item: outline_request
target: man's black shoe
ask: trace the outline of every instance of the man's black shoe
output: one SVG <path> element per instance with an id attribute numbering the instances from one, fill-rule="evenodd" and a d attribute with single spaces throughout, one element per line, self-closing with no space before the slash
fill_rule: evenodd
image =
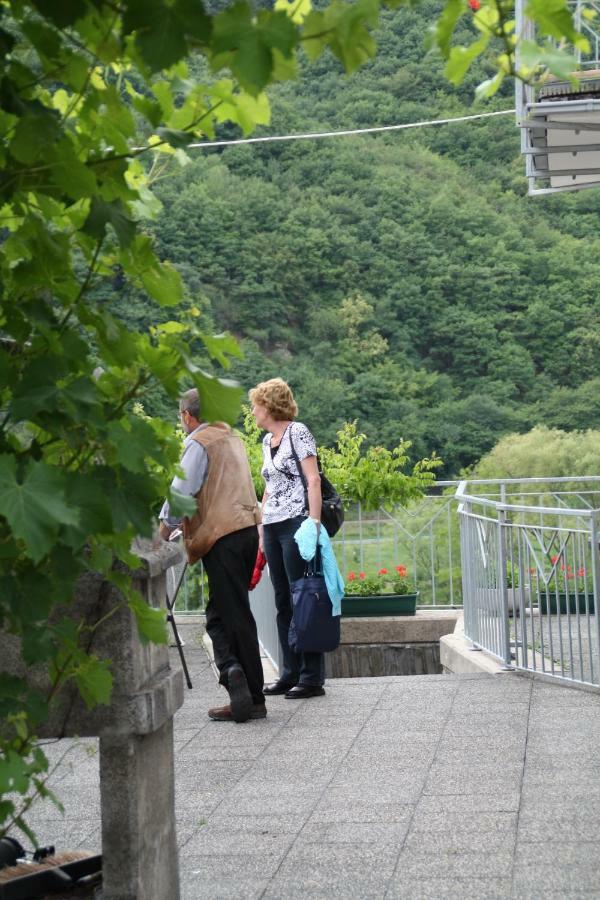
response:
<path id="1" fill-rule="evenodd" d="M 305 685 L 299 684 L 290 689 L 285 694 L 286 699 L 303 699 L 325 695 L 325 690 L 322 686 L 314 685 Z"/>
<path id="2" fill-rule="evenodd" d="M 231 715 L 235 722 L 244 722 L 251 718 L 253 710 L 253 701 L 249 689 L 246 677 L 242 668 L 239 664 L 235 664 L 227 670 L 227 690 L 230 697 Z"/>
<path id="3" fill-rule="evenodd" d="M 280 680 L 264 686 L 263 690 L 263 694 L 271 696 L 274 695 L 281 695 L 286 693 L 295 686 L 294 683 L 286 682 Z"/>

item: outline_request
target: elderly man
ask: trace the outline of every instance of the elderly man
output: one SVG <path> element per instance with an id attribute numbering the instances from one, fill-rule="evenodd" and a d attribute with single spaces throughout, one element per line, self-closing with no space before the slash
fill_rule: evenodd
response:
<path id="1" fill-rule="evenodd" d="M 172 487 L 179 492 L 197 498 L 197 513 L 191 518 L 178 519 L 171 517 L 167 500 L 160 513 L 160 535 L 166 540 L 176 527 L 182 527 L 189 564 L 201 559 L 208 577 L 209 597 L 206 613 L 206 627 L 213 644 L 215 662 L 220 674 L 220 683 L 229 691 L 230 703 L 226 706 L 209 709 L 208 715 L 213 720 L 242 722 L 266 716 L 263 689 L 263 673 L 255 621 L 250 608 L 248 588 L 257 556 L 260 513 L 243 442 L 226 423 L 207 423 L 202 421 L 198 391 L 194 389 L 185 393 L 180 400 L 180 419 L 186 434 L 181 464 L 184 476 L 173 478 Z"/>

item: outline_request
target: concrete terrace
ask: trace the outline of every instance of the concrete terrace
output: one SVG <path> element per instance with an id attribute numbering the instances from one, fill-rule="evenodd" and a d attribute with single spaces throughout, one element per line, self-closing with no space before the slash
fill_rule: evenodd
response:
<path id="1" fill-rule="evenodd" d="M 408 898 L 454 898 L 480 900 L 491 898 L 600 898 L 600 695 L 510 675 L 431 676 L 330 680 L 325 697 L 298 702 L 276 697 L 268 700 L 268 718 L 240 725 L 208 721 L 206 708 L 227 702 L 199 640 L 199 626 L 183 626 L 194 687 L 175 719 L 177 812 L 182 899 L 205 898 Z M 66 806 L 65 818 L 46 802 L 31 817 L 40 841 L 64 850 L 78 846 L 100 851 L 100 814 L 96 741 L 50 743 L 46 753 L 56 762 L 72 746 L 52 777 L 52 785 Z"/>

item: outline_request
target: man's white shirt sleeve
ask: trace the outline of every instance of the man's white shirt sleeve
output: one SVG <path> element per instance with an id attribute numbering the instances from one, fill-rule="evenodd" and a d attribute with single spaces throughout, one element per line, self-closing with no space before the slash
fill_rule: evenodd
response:
<path id="1" fill-rule="evenodd" d="M 195 440 L 190 440 L 186 445 L 179 467 L 183 470 L 184 477 L 175 476 L 170 486 L 179 493 L 190 496 L 196 495 L 201 488 L 206 477 L 208 466 L 208 456 L 204 447 Z M 168 500 L 165 500 L 159 516 L 160 520 L 165 520 L 169 526 L 179 525 L 183 519 L 170 516 Z"/>

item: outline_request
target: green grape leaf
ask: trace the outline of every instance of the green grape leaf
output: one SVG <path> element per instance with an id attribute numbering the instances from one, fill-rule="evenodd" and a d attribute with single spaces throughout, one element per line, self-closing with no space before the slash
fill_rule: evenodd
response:
<path id="1" fill-rule="evenodd" d="M 534 69 L 540 66 L 545 67 L 559 78 L 568 78 L 578 65 L 576 58 L 570 53 L 552 46 L 541 46 L 531 41 L 522 41 L 520 45 L 521 62 L 528 68 Z"/>
<path id="2" fill-rule="evenodd" d="M 77 667 L 74 673 L 74 677 L 88 710 L 99 704 L 109 705 L 113 684 L 113 677 L 109 669 L 110 661 L 106 660 L 101 660 L 92 655 L 85 658 Z"/>
<path id="3" fill-rule="evenodd" d="M 80 18 L 84 16 L 88 11 L 87 3 L 83 0 L 62 0 L 58 3 L 54 0 L 32 0 L 32 5 L 45 17 L 61 28 L 74 24 Z"/>
<path id="4" fill-rule="evenodd" d="M 169 510 L 172 516 L 178 517 L 182 517 L 186 516 L 191 517 L 195 515 L 197 511 L 197 504 L 195 498 L 181 493 L 171 488 L 169 494 Z"/>
<path id="5" fill-rule="evenodd" d="M 76 525 L 79 520 L 77 511 L 70 508 L 66 502 L 64 487 L 64 475 L 56 468 L 39 461 L 30 461 L 25 470 L 21 479 L 17 478 L 16 461 L 12 456 L 4 455 L 0 457 L 0 514 L 4 516 L 15 537 L 20 538 L 26 546 L 28 556 L 38 563 L 51 547 L 61 525 Z"/>
<path id="6" fill-rule="evenodd" d="M 183 148 L 189 145 L 196 137 L 193 131 L 184 131 L 161 127 L 156 129 L 156 133 L 158 137 L 165 141 L 171 146 L 177 148 Z"/>
<path id="7" fill-rule="evenodd" d="M 485 34 L 469 46 L 454 46 L 450 51 L 449 57 L 444 72 L 446 76 L 453 84 L 457 85 L 461 83 L 474 60 L 485 50 L 489 42 L 490 36 Z"/>
<path id="8" fill-rule="evenodd" d="M 212 358 L 217 360 L 224 368 L 229 368 L 231 363 L 228 357 L 233 356 L 239 358 L 243 358 L 243 351 L 235 338 L 231 335 L 227 333 L 212 335 L 205 333 L 201 333 L 200 336 L 205 347 Z"/>
<path id="9" fill-rule="evenodd" d="M 166 262 L 141 272 L 141 281 L 148 293 L 163 306 L 170 306 L 178 304 L 183 298 L 183 285 L 181 277 L 175 268 L 170 263 Z"/>
<path id="10" fill-rule="evenodd" d="M 18 754 L 13 750 L 9 750 L 4 758 L 0 757 L 0 795 L 12 793 L 13 792 L 23 794 L 28 790 L 29 784 L 28 771 L 29 773 L 29 766 L 25 758 Z"/>
<path id="11" fill-rule="evenodd" d="M 235 381 L 217 378 L 207 373 L 200 371 L 192 374 L 194 385 L 199 390 L 200 404 L 202 412 L 202 418 L 206 421 L 215 421 L 220 420 L 234 425 L 239 416 L 244 390 Z"/>
<path id="12" fill-rule="evenodd" d="M 450 52 L 450 44 L 455 27 L 458 20 L 465 11 L 465 5 L 464 0 L 447 0 L 444 6 L 443 10 L 434 27 L 433 32 L 435 41 L 441 52 L 444 57 L 448 59 Z"/>
<path id="13" fill-rule="evenodd" d="M 532 17 L 543 34 L 549 35 L 559 40 L 565 37 L 575 46 L 579 46 L 582 37 L 574 27 L 573 18 L 565 0 L 529 0 L 526 10 L 526 14 Z"/>
<path id="14" fill-rule="evenodd" d="M 136 223 L 127 215 L 127 211 L 121 199 L 108 202 L 96 196 L 92 200 L 88 216 L 82 230 L 99 241 L 103 239 L 106 233 L 106 229 L 109 224 L 113 227 L 121 247 L 126 247 L 130 245 L 136 233 Z"/>
<path id="15" fill-rule="evenodd" d="M 162 609 L 155 609 L 149 606 L 139 594 L 134 594 L 128 598 L 128 604 L 136 619 L 138 630 L 140 637 L 144 643 L 149 641 L 159 644 L 166 644 L 168 641 L 166 623 L 166 611 Z"/>
<path id="16" fill-rule="evenodd" d="M 158 0 L 129 0 L 123 19 L 123 29 L 125 34 L 136 32 L 135 40 L 143 58 L 153 72 L 167 68 L 186 56 L 188 49 L 187 34 L 206 43 L 210 37 L 212 21 L 205 13 L 202 3 L 197 0 L 174 0 L 168 4 Z"/>

